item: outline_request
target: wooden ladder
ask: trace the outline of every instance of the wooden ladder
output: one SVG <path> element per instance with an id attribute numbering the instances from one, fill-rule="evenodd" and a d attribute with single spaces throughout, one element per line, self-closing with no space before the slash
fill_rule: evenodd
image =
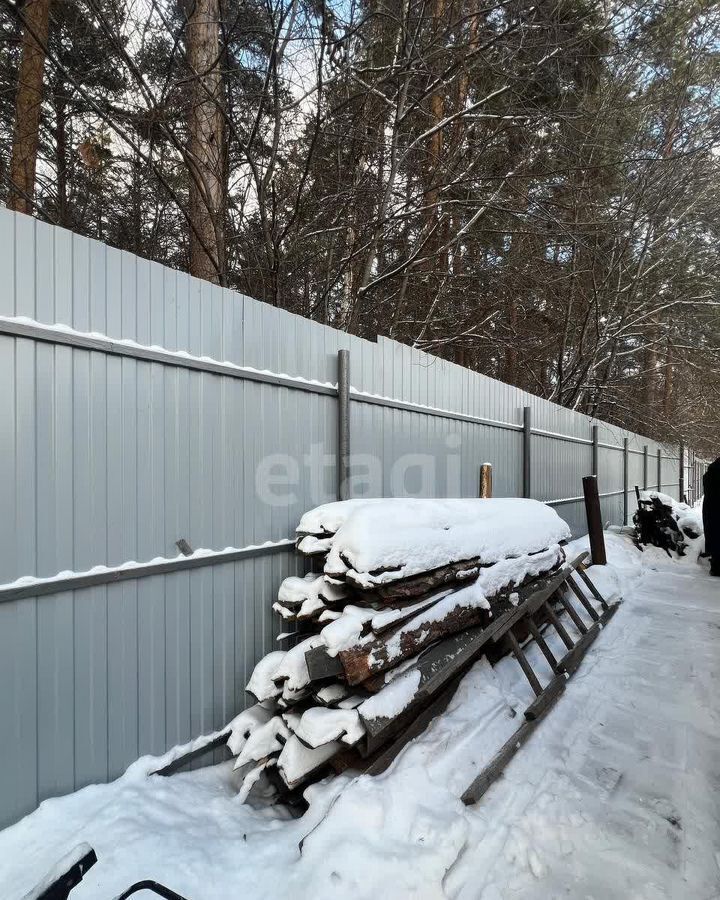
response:
<path id="1" fill-rule="evenodd" d="M 608 603 L 590 579 L 585 569 L 585 562 L 588 556 L 586 552 L 575 558 L 564 571 L 565 576 L 548 597 L 544 592 L 530 598 L 517 609 L 516 614 L 504 621 L 504 627 L 493 635 L 492 641 L 511 652 L 528 681 L 535 695 L 535 699 L 524 712 L 524 721 L 467 789 L 461 797 L 466 806 L 477 802 L 494 782 L 501 776 L 506 766 L 518 750 L 527 740 L 565 690 L 566 682 L 577 669 L 582 659 L 604 626 L 616 611 L 621 602 Z M 543 686 L 521 645 L 526 636 L 533 639 L 552 670 L 553 678 Z M 546 624 L 555 630 L 566 650 L 560 658 L 555 657 L 540 628 Z M 561 619 L 565 613 L 579 634 L 579 638 L 574 641 Z M 600 605 L 601 613 L 593 605 L 590 596 Z"/>

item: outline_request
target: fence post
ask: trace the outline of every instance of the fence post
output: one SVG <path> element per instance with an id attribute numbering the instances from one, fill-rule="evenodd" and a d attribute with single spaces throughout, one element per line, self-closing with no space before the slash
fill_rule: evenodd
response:
<path id="1" fill-rule="evenodd" d="M 624 489 L 623 494 L 623 525 L 628 525 L 628 501 L 629 479 L 629 439 L 625 436 L 623 444 L 623 485 Z"/>
<path id="2" fill-rule="evenodd" d="M 583 477 L 583 488 L 588 529 L 592 562 L 595 565 L 605 565 L 607 561 L 602 522 L 600 502 L 597 479 L 595 475 Z"/>
<path id="3" fill-rule="evenodd" d="M 682 440 L 679 445 L 679 498 L 680 502 L 685 502 L 685 490 L 686 486 L 685 471 L 685 448 L 684 443 Z"/>
<path id="4" fill-rule="evenodd" d="M 350 401 L 349 396 L 350 380 L 350 364 L 349 351 L 345 349 L 338 351 L 338 436 L 337 459 L 337 499 L 342 500 L 349 499 L 350 438 Z"/>
<path id="5" fill-rule="evenodd" d="M 649 448 L 646 443 L 643 450 L 643 489 L 646 490 L 648 489 L 649 466 Z"/>
<path id="6" fill-rule="evenodd" d="M 662 476 L 662 452 L 661 448 L 658 448 L 657 453 L 657 491 L 660 492 L 661 490 L 662 484 L 661 480 Z"/>
<path id="7" fill-rule="evenodd" d="M 599 473 L 599 425 L 592 425 L 592 473 L 596 478 Z"/>
<path id="8" fill-rule="evenodd" d="M 489 463 L 485 463 L 481 465 L 480 474 L 480 489 L 479 494 L 480 498 L 485 499 L 492 498 L 493 494 L 492 477 L 492 465 Z"/>
<path id="9" fill-rule="evenodd" d="M 523 462 L 522 485 L 522 494 L 523 498 L 531 498 L 531 442 L 532 438 L 531 425 L 531 407 L 525 406 L 523 409 Z"/>

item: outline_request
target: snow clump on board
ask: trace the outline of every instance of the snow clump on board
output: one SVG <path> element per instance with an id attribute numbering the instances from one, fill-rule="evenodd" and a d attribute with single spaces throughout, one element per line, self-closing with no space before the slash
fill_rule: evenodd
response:
<path id="1" fill-rule="evenodd" d="M 544 550 L 553 545 L 571 539 L 570 528 L 553 509 L 537 500 L 500 499 L 456 500 L 389 499 L 351 509 L 335 535 L 325 568 L 326 573 L 343 575 L 355 586 L 366 589 L 464 560 L 479 560 L 485 564 Z"/>

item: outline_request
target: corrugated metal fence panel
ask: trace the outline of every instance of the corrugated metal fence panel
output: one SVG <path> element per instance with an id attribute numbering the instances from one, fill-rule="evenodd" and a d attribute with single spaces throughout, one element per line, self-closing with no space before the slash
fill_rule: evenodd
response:
<path id="1" fill-rule="evenodd" d="M 670 495 L 675 499 L 679 499 L 679 457 L 675 455 L 663 456 L 662 463 L 662 474 L 661 491 Z"/>
<path id="2" fill-rule="evenodd" d="M 0 356 L 4 372 L 2 398 L 4 421 L 15 426 L 3 430 L 4 509 L 11 513 L 0 517 L 0 548 L 3 584 L 25 575 L 48 577 L 64 570 L 85 571 L 98 564 L 113 565 L 176 555 L 175 541 L 184 536 L 194 548 L 239 547 L 288 537 L 305 508 L 334 498 L 333 463 L 337 425 L 334 398 L 110 356 L 100 353 L 0 335 Z M 272 485 L 275 473 L 289 475 L 290 487 Z M 257 495 L 266 481 L 269 487 L 262 498 Z"/>
<path id="3" fill-rule="evenodd" d="M 390 401 L 351 403 L 354 495 L 478 496 L 480 464 L 492 462 L 495 496 L 521 496 L 523 485 L 523 406 L 532 408 L 532 497 L 556 504 L 577 535 L 584 527 L 581 478 L 592 470 L 590 418 L 389 339 L 363 340 L 32 219 L 0 209 L 0 265 L 4 277 L 0 315 L 143 345 L 109 353 L 107 343 L 92 348 L 67 345 L 55 334 L 0 334 L 0 506 L 0 582 L 176 556 L 176 540 L 216 551 L 288 538 L 303 510 L 336 497 L 337 351 L 350 350 L 352 389 Z M 282 578 L 305 568 L 292 552 L 287 552 L 111 583 L 0 603 L 0 826 L 29 811 L 43 798 L 118 776 L 140 754 L 155 753 L 220 726 L 246 704 L 244 686 L 257 659 L 271 648 L 280 626 L 271 614 L 271 602 Z M 606 520 L 622 521 L 623 437 L 637 450 L 649 445 L 648 482 L 656 487 L 658 444 L 598 422 L 602 447 L 599 452 L 599 480 Z M 331 385 L 322 392 L 137 358 L 147 346 Z M 677 496 L 677 450 L 662 449 L 662 489 Z M 643 483 L 643 455 L 630 454 L 628 484 Z"/>
<path id="4" fill-rule="evenodd" d="M 279 626 L 270 613 L 269 599 L 284 575 L 302 573 L 305 565 L 291 551 L 287 553 L 0 604 L 0 711 L 5 725 L 0 733 L 0 772 L 1 822 L 6 824 L 32 810 L 42 799 L 119 776 L 132 761 L 145 754 L 161 754 L 169 747 L 223 726 L 246 704 L 244 688 L 258 655 L 273 649 Z"/>

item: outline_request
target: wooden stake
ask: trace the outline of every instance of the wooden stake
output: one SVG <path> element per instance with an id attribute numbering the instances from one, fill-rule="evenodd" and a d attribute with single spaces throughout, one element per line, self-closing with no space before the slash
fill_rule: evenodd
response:
<path id="1" fill-rule="evenodd" d="M 600 501 L 597 482 L 597 477 L 593 475 L 583 477 L 583 487 L 592 561 L 593 565 L 606 565 L 607 561 L 601 513 Z"/>
<path id="2" fill-rule="evenodd" d="M 480 476 L 480 498 L 487 499 L 492 498 L 493 494 L 492 485 L 492 465 L 489 463 L 485 463 L 481 465 Z"/>

